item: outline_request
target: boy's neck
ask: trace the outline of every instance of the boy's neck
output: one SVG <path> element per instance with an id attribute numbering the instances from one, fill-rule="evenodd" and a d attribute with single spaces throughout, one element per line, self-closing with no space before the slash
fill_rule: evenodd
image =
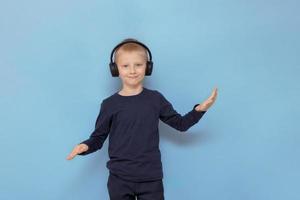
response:
<path id="1" fill-rule="evenodd" d="M 122 89 L 118 92 L 121 95 L 127 96 L 139 94 L 141 92 L 142 92 L 143 89 L 143 85 L 133 86 L 133 87 L 131 86 L 123 85 Z"/>

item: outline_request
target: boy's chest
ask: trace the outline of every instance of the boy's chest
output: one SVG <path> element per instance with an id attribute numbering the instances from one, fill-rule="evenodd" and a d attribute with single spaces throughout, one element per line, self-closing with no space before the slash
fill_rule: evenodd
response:
<path id="1" fill-rule="evenodd" d="M 152 101 L 131 101 L 127 102 L 121 103 L 115 106 L 114 113 L 113 115 L 115 120 L 118 122 L 127 123 L 131 122 L 144 121 L 154 120 L 155 121 L 159 119 L 159 113 L 160 109 L 159 105 Z"/>

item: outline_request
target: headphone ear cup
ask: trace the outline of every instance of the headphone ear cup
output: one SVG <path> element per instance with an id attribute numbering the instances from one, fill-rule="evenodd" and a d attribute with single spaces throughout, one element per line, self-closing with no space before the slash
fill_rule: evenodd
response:
<path id="1" fill-rule="evenodd" d="M 118 77 L 119 75 L 118 69 L 116 64 L 113 62 L 109 64 L 110 68 L 111 74 L 113 77 Z"/>
<path id="2" fill-rule="evenodd" d="M 153 62 L 151 61 L 147 61 L 146 73 L 145 74 L 146 76 L 150 76 L 152 74 L 153 66 Z"/>

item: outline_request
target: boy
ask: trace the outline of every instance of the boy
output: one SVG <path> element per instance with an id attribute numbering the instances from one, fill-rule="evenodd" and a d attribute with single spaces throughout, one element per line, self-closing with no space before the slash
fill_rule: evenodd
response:
<path id="1" fill-rule="evenodd" d="M 170 126 L 180 131 L 186 131 L 192 126 L 197 123 L 207 110 L 215 101 L 217 94 L 217 88 L 215 88 L 212 94 L 207 100 L 200 104 L 196 104 L 191 111 L 183 116 L 176 112 L 171 104 L 160 92 L 143 87 L 143 82 L 145 75 L 151 75 L 153 66 L 151 53 L 147 46 L 140 42 L 134 39 L 126 39 L 114 48 L 111 54 L 111 60 L 110 67 L 112 76 L 119 76 L 122 81 L 122 89 L 102 101 L 99 115 L 96 121 L 95 129 L 88 139 L 75 146 L 73 150 L 66 159 L 71 160 L 77 155 L 86 155 L 95 152 L 101 148 L 108 135 L 109 135 L 109 160 L 106 165 L 109 170 L 109 175 L 107 184 L 109 195 L 111 200 L 133 200 L 136 196 L 138 200 L 164 200 L 163 176 L 161 158 L 159 147 L 159 131 L 158 129 L 159 119 Z M 115 58 L 113 63 L 113 53 Z"/>

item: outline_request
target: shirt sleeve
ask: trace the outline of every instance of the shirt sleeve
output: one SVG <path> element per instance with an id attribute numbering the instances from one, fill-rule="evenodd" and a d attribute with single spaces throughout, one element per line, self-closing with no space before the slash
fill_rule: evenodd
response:
<path id="1" fill-rule="evenodd" d="M 194 104 L 193 109 L 184 115 L 183 116 L 176 111 L 173 107 L 171 103 L 160 93 L 159 92 L 160 100 L 160 120 L 179 131 L 186 131 L 195 124 L 199 121 L 206 112 L 207 111 L 196 111 L 194 108 L 200 104 Z"/>
<path id="2" fill-rule="evenodd" d="M 81 144 L 85 144 L 89 147 L 88 150 L 78 155 L 86 155 L 94 152 L 102 148 L 103 144 L 107 137 L 109 133 L 111 125 L 112 119 L 111 115 L 106 107 L 104 102 L 102 100 L 100 111 L 96 120 L 95 127 L 94 131 L 93 131 L 88 139 L 80 143 Z"/>

